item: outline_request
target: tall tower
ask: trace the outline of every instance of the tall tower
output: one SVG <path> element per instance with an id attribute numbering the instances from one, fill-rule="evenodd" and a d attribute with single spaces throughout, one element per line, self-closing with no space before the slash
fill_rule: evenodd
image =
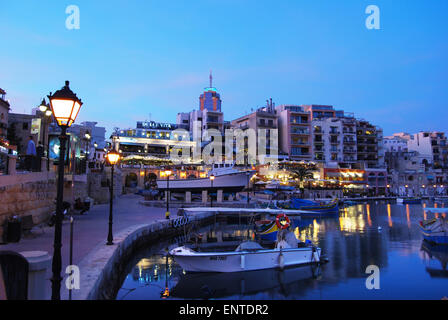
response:
<path id="1" fill-rule="evenodd" d="M 221 112 L 221 102 L 220 96 L 217 92 L 216 88 L 213 87 L 213 83 L 212 82 L 213 80 L 212 71 L 210 71 L 209 82 L 209 87 L 205 88 L 203 94 L 200 95 L 199 100 L 199 106 L 201 111 L 205 109 L 212 111 Z"/>

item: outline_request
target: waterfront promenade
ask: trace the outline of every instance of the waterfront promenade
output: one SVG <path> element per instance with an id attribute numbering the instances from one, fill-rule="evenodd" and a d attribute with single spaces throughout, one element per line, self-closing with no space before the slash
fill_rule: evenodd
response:
<path id="1" fill-rule="evenodd" d="M 94 205 L 90 211 L 83 215 L 74 215 L 73 250 L 73 264 L 78 265 L 92 250 L 96 250 L 103 243 L 105 248 L 108 232 L 109 204 Z M 142 196 L 133 195 L 123 195 L 115 199 L 113 211 L 114 219 L 113 229 L 114 235 L 118 235 L 121 231 L 137 225 L 145 225 L 150 224 L 158 220 L 165 221 L 165 208 L 159 208 L 149 207 L 139 204 Z M 54 227 L 49 227 L 45 225 L 42 229 L 40 226 L 33 227 L 32 234 L 24 237 L 17 243 L 11 243 L 4 245 L 0 245 L 0 250 L 10 250 L 18 252 L 29 251 L 47 251 L 51 257 L 53 253 Z M 69 219 L 65 219 L 63 223 L 62 244 L 62 271 L 61 276 L 65 276 L 64 271 L 69 262 L 70 226 Z M 173 218 L 176 216 L 177 208 L 170 213 Z M 48 280 L 51 276 L 51 267 L 48 276 Z M 49 288 L 51 287 L 50 279 L 48 283 Z M 52 291 L 48 289 L 47 291 L 48 295 Z"/>

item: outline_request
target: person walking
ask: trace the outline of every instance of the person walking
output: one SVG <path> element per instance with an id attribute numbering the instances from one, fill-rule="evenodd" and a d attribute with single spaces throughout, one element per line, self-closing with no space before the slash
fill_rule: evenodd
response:
<path id="1" fill-rule="evenodd" d="M 29 172 L 30 171 L 34 168 L 34 161 L 36 154 L 36 149 L 35 144 L 33 140 L 33 136 L 30 135 L 29 138 L 28 145 L 27 143 L 26 160 L 26 168 Z"/>

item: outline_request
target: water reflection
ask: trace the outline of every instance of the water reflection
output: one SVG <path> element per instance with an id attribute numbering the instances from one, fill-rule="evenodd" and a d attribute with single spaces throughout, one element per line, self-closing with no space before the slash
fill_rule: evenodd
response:
<path id="1" fill-rule="evenodd" d="M 314 270 L 308 266 L 283 270 L 267 270 L 251 272 L 214 274 L 205 273 L 197 274 L 186 273 L 176 264 L 174 260 L 154 251 L 133 264 L 132 270 L 125 280 L 116 299 L 160 299 L 165 289 L 169 287 L 169 299 L 417 299 L 439 299 L 448 294 L 447 265 L 448 250 L 423 246 L 418 223 L 422 219 L 433 218 L 429 212 L 427 218 L 423 206 L 432 207 L 432 203 L 420 205 L 400 205 L 381 203 L 360 204 L 345 208 L 340 211 L 339 217 L 327 219 L 295 219 L 293 232 L 300 241 L 311 240 L 322 249 L 329 262 L 321 266 L 319 270 Z M 195 231 L 189 239 L 189 245 L 198 247 L 202 250 L 233 250 L 243 239 L 255 239 L 255 234 L 252 227 L 240 221 L 221 221 L 205 229 Z M 377 265 L 381 272 L 381 290 L 367 290 L 365 284 L 367 275 L 365 271 L 368 265 Z M 178 241 L 170 246 L 186 243 Z"/>

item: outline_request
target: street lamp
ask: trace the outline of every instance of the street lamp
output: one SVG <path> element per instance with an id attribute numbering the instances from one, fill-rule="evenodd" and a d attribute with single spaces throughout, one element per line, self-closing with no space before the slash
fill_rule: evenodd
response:
<path id="1" fill-rule="evenodd" d="M 111 166 L 111 168 L 110 199 L 109 221 L 109 228 L 107 241 L 107 245 L 113 245 L 113 236 L 112 232 L 113 216 L 113 201 L 114 193 L 113 195 L 114 177 L 114 167 L 118 162 L 120 159 L 120 154 L 114 150 L 112 150 L 106 155 L 106 159 Z"/>
<path id="2" fill-rule="evenodd" d="M 47 162 L 47 171 L 49 171 L 49 151 L 47 127 L 49 124 L 49 118 L 51 117 L 52 113 L 50 106 L 46 103 L 45 98 L 44 98 L 41 103 L 39 107 L 38 107 L 40 111 L 43 115 L 43 139 L 40 140 L 42 143 L 44 147 L 44 151 L 46 152 Z"/>
<path id="3" fill-rule="evenodd" d="M 51 280 L 52 282 L 52 300 L 60 300 L 60 291 L 62 278 L 60 274 L 62 265 L 61 248 L 63 209 L 63 195 L 64 173 L 64 167 L 66 148 L 67 136 L 66 131 L 74 122 L 83 103 L 81 101 L 69 88 L 69 81 L 66 81 L 64 87 L 53 94 L 48 95 L 50 102 L 51 110 L 58 125 L 61 129 L 61 134 L 59 137 L 60 144 L 58 170 L 58 175 L 56 213 L 54 239 L 54 249 L 52 265 L 52 269 L 53 275 Z"/>
<path id="4" fill-rule="evenodd" d="M 213 191 L 213 183 L 215 179 L 215 177 L 212 173 L 209 178 L 210 178 L 211 184 L 211 192 Z M 213 197 L 212 192 L 210 195 L 211 202 L 209 203 L 211 203 L 211 207 L 213 207 Z"/>
<path id="5" fill-rule="evenodd" d="M 169 204 L 170 195 L 169 190 L 169 178 L 172 173 L 172 171 L 171 170 L 167 170 L 166 169 L 165 174 L 167 178 L 167 183 L 166 200 L 166 215 L 165 213 L 166 219 L 170 219 Z"/>

